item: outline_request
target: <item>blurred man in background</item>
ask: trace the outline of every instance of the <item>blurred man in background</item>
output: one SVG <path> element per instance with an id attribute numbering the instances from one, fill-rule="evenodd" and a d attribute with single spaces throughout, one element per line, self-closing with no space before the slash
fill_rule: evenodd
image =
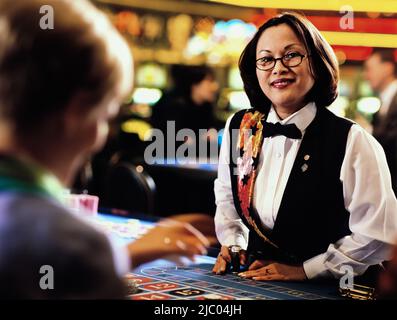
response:
<path id="1" fill-rule="evenodd" d="M 397 67 L 394 53 L 394 49 L 375 49 L 365 64 L 364 68 L 365 76 L 373 90 L 378 93 L 381 100 L 381 106 L 378 112 L 374 115 L 373 122 L 373 135 L 380 143 L 384 149 L 387 158 L 388 164 L 391 174 L 393 190 L 397 193 Z"/>

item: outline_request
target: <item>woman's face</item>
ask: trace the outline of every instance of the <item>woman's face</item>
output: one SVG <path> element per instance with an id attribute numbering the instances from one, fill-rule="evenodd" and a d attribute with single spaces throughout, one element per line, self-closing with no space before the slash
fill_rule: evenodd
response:
<path id="1" fill-rule="evenodd" d="M 305 97 L 314 84 L 314 79 L 310 71 L 309 61 L 307 57 L 308 53 L 305 48 L 304 44 L 300 41 L 292 29 L 285 23 L 280 25 L 271 27 L 265 30 L 260 37 L 257 44 L 256 59 L 265 58 L 279 58 L 289 54 L 295 55 L 296 53 L 305 55 L 300 65 L 293 67 L 286 67 L 278 60 L 274 68 L 267 71 L 256 69 L 258 81 L 262 90 L 272 103 L 275 108 L 293 112 L 304 106 L 305 102 Z"/>

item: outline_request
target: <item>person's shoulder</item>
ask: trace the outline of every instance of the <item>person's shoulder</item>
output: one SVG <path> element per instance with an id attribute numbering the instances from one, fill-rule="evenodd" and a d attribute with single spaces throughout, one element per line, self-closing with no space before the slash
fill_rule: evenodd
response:
<path id="1" fill-rule="evenodd" d="M 250 112 L 254 113 L 256 110 L 253 108 L 244 108 L 237 111 L 231 115 L 229 117 L 227 121 L 229 123 L 233 121 L 236 121 L 241 122 L 241 121 L 245 114 Z"/>
<path id="2" fill-rule="evenodd" d="M 10 192 L 2 194 L 2 198 L 7 204 L 9 211 L 15 212 L 15 215 L 30 215 L 34 213 L 36 217 L 40 216 L 44 216 L 50 214 L 62 215 L 67 213 L 67 210 L 55 200 L 47 196 L 39 194 L 19 192 Z"/>
<path id="3" fill-rule="evenodd" d="M 257 110 L 251 107 L 252 108 L 244 108 L 237 111 L 229 116 L 226 121 L 225 127 L 225 131 L 227 131 L 230 129 L 239 129 L 240 127 L 241 122 L 245 114 L 250 113 L 248 112 L 255 113 Z"/>
<path id="4" fill-rule="evenodd" d="M 376 154 L 378 158 L 379 157 L 384 154 L 383 148 L 373 135 L 364 128 L 359 124 L 353 121 L 349 133 L 347 144 L 349 150 L 353 151 L 358 152 L 368 158 Z"/>
<path id="5" fill-rule="evenodd" d="M 82 221 L 53 200 L 39 195 L 16 193 L 0 193 L 0 247 L 0 251 L 5 262 L 0 265 L 0 274 L 9 274 L 13 276 L 7 283 L 8 292 L 3 291 L 4 296 L 10 296 L 10 290 L 26 298 L 63 298 L 67 297 L 82 298 L 104 298 L 121 297 L 122 285 L 115 271 L 110 243 L 105 236 L 94 228 Z M 50 266 L 54 272 L 58 280 L 55 285 L 55 290 L 42 291 L 36 281 L 41 266 Z"/>
<path id="6" fill-rule="evenodd" d="M 9 192 L 11 193 L 4 193 L 0 195 L 0 205 L 3 209 L 1 213 L 4 221 L 7 221 L 8 226 L 16 229 L 18 233 L 22 230 L 34 237 L 36 233 L 43 237 L 52 237 L 55 235 L 60 237 L 65 233 L 72 233 L 87 238 L 95 238 L 100 237 L 99 232 L 93 227 L 81 219 L 75 216 L 59 203 L 57 201 L 45 196 L 39 195 Z"/>
<path id="7" fill-rule="evenodd" d="M 350 140 L 353 142 L 357 140 L 369 140 L 372 142 L 376 143 L 376 139 L 365 129 L 358 123 L 355 121 L 351 119 L 338 115 L 326 108 L 324 111 L 327 115 L 330 120 L 340 125 L 346 126 L 349 131 Z"/>
<path id="8" fill-rule="evenodd" d="M 324 115 L 330 120 L 334 122 L 348 126 L 352 126 L 357 123 L 351 119 L 338 115 L 330 110 L 330 109 L 326 107 L 319 110 L 322 110 L 322 114 Z"/>
<path id="9" fill-rule="evenodd" d="M 68 211 L 64 206 L 53 199 L 41 195 L 17 193 L 5 193 L 0 195 L 0 207 L 2 210 L 0 213 L 0 228 L 8 234 L 12 234 L 16 242 L 21 246 L 25 244 L 34 245 L 42 244 L 42 249 L 47 248 L 48 251 L 54 250 L 68 254 L 73 254 L 77 250 L 83 254 L 89 252 L 92 248 L 96 248 L 104 254 L 110 253 L 110 246 L 106 236 L 90 223 L 82 218 Z"/>
<path id="10" fill-rule="evenodd" d="M 249 112 L 255 112 L 255 109 L 253 108 L 244 108 L 242 109 L 241 109 L 235 112 L 232 116 L 233 117 L 243 116 L 245 114 Z"/>
<path id="11" fill-rule="evenodd" d="M 372 144 L 378 144 L 377 140 L 375 139 L 373 135 L 360 125 L 360 124 L 350 120 L 352 123 L 351 129 L 350 130 L 350 134 L 352 138 L 352 140 L 364 140 L 368 141 Z"/>
<path id="12" fill-rule="evenodd" d="M 59 205 L 53 200 L 46 196 L 20 192 L 5 192 L 0 195 L 0 203 L 2 203 L 3 210 L 2 214 L 11 214 L 16 219 L 18 218 L 31 219 L 32 216 L 39 218 L 49 215 L 50 219 L 56 216 L 62 215 L 67 213 L 66 209 Z"/>

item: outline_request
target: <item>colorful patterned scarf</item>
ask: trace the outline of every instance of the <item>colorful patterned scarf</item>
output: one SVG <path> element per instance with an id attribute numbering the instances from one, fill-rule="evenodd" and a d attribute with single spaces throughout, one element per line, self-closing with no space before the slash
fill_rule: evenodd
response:
<path id="1" fill-rule="evenodd" d="M 263 122 L 266 116 L 262 113 L 258 111 L 250 111 L 245 113 L 241 122 L 238 140 L 237 149 L 238 153 L 240 156 L 237 160 L 237 191 L 242 213 L 246 221 L 264 241 L 277 248 L 279 247 L 274 243 L 264 234 L 265 232 L 262 227 L 258 226 L 260 219 L 257 212 L 253 207 L 253 195 L 260 153 L 263 141 Z"/>

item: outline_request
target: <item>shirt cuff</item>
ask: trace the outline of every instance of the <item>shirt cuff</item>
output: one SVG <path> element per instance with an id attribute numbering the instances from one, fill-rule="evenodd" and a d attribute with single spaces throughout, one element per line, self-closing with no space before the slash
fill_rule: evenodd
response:
<path id="1" fill-rule="evenodd" d="M 318 255 L 308 260 L 307 260 L 303 263 L 303 267 L 306 275 L 308 279 L 328 278 L 332 277 L 332 272 L 331 274 L 327 268 L 326 269 L 325 262 L 326 254 L 324 253 L 319 255 Z"/>
<path id="2" fill-rule="evenodd" d="M 220 243 L 224 246 L 228 246 L 235 245 L 239 246 L 244 250 L 246 250 L 248 246 L 248 244 L 243 234 L 232 234 L 228 236 Z"/>

